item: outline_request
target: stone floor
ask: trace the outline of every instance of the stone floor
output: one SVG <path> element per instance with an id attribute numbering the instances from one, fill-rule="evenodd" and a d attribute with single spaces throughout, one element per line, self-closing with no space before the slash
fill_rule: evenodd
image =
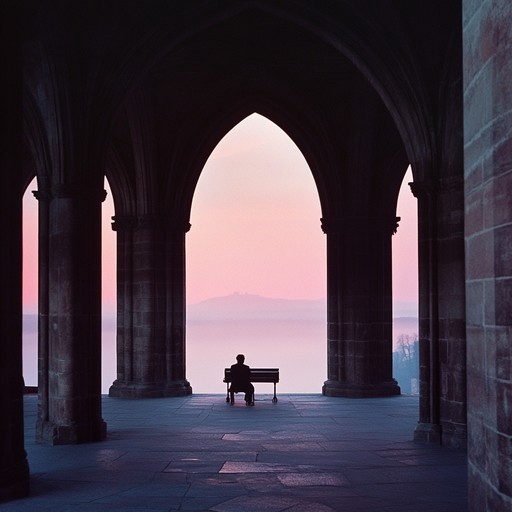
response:
<path id="1" fill-rule="evenodd" d="M 0 505 L 1 512 L 163 511 L 266 512 L 379 511 L 402 512 L 461 512 L 467 510 L 466 456 L 436 446 L 415 444 L 412 440 L 418 409 L 417 399 L 405 396 L 381 399 L 345 399 L 310 395 L 281 395 L 274 405 L 270 395 L 258 395 L 255 407 L 246 407 L 240 394 L 234 406 L 227 405 L 223 395 L 195 395 L 187 397 L 133 401 L 104 397 L 103 406 L 104 418 L 108 425 L 108 438 L 104 442 L 84 445 L 51 447 L 34 444 L 37 399 L 33 396 L 26 397 L 26 446 L 31 472 L 31 497 Z"/>

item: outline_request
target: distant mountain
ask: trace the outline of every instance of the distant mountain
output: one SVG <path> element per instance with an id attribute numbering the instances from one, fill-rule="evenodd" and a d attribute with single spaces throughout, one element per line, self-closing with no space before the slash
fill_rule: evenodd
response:
<path id="1" fill-rule="evenodd" d="M 259 321 L 263 320 L 270 321 L 311 321 L 325 323 L 327 319 L 326 306 L 326 300 L 275 299 L 251 294 L 234 293 L 226 296 L 211 298 L 201 302 L 187 306 L 187 321 L 192 323 L 211 322 Z M 400 330 L 404 328 L 404 332 L 417 331 L 417 319 L 414 307 L 410 307 L 406 314 L 395 317 L 394 322 Z"/>
<path id="2" fill-rule="evenodd" d="M 199 303 L 188 305 L 187 310 L 187 320 L 191 322 L 216 321 L 222 322 L 229 321 L 251 321 L 268 320 L 285 321 L 289 320 L 300 321 L 326 321 L 326 300 L 300 300 L 268 298 L 256 295 L 235 293 L 227 296 L 211 298 Z"/>
<path id="3" fill-rule="evenodd" d="M 278 299 L 243 293 L 234 293 L 226 296 L 211 298 L 204 301 L 187 305 L 187 322 L 194 323 L 201 323 L 266 321 L 320 322 L 325 325 L 327 318 L 326 299 L 312 300 L 288 299 Z M 393 320 L 395 334 L 418 332 L 418 321 L 413 304 L 407 311 L 396 311 L 396 315 Z M 23 318 L 23 330 L 27 333 L 37 333 L 38 314 L 25 314 Z M 103 315 L 102 324 L 103 330 L 116 330 L 116 318 L 115 313 L 107 313 Z"/>

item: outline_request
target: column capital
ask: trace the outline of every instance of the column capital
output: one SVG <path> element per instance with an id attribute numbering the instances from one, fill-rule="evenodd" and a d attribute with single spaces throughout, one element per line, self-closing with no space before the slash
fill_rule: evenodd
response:
<path id="1" fill-rule="evenodd" d="M 340 233 L 351 232 L 355 230 L 369 230 L 383 232 L 389 232 L 389 234 L 395 234 L 398 228 L 398 224 L 401 219 L 400 217 L 385 217 L 363 216 L 347 216 L 345 217 L 335 217 L 331 218 L 325 217 L 321 218 L 321 227 L 323 232 L 327 234 L 334 233 Z"/>
<path id="2" fill-rule="evenodd" d="M 429 197 L 433 197 L 440 192 L 446 192 L 463 191 L 463 179 L 456 177 L 449 177 L 436 180 L 419 182 L 411 182 L 409 185 L 413 194 L 416 198 L 421 199 Z"/>
<path id="3" fill-rule="evenodd" d="M 44 190 L 39 189 L 39 190 L 32 191 L 32 193 L 36 199 L 40 202 L 46 202 L 50 201 L 52 197 L 51 193 L 48 189 L 44 189 Z"/>
<path id="4" fill-rule="evenodd" d="M 137 217 L 135 216 L 130 216 L 116 215 L 111 217 L 112 222 L 111 225 L 113 231 L 123 231 L 131 229 L 136 225 Z"/>
<path id="5" fill-rule="evenodd" d="M 189 222 L 181 219 L 165 218 L 159 215 L 147 214 L 141 215 L 117 215 L 112 217 L 112 229 L 115 231 L 121 231 L 131 229 L 145 229 L 157 227 L 159 226 L 169 231 L 176 232 L 180 232 L 184 233 L 188 232 L 191 226 Z"/>
<path id="6" fill-rule="evenodd" d="M 105 200 L 107 193 L 105 189 L 88 187 L 72 184 L 60 184 L 52 187 L 52 194 L 53 198 L 71 198 L 92 200 L 96 200 L 102 202 Z"/>
<path id="7" fill-rule="evenodd" d="M 147 229 L 152 228 L 162 222 L 160 216 L 149 214 L 141 214 L 139 215 L 116 215 L 112 217 L 112 229 L 115 231 L 120 231 L 138 229 Z"/>
<path id="8" fill-rule="evenodd" d="M 59 184 L 52 187 L 46 187 L 33 192 L 33 194 L 38 201 L 49 201 L 56 198 L 68 198 L 85 199 L 95 201 L 103 202 L 108 194 L 105 189 L 97 189 L 67 184 Z"/>
<path id="9" fill-rule="evenodd" d="M 408 183 L 408 184 L 413 194 L 417 199 L 421 199 L 433 195 L 435 192 L 436 188 L 432 182 L 424 182 L 426 181 L 420 182 L 416 181 Z"/>
<path id="10" fill-rule="evenodd" d="M 180 219 L 167 219 L 166 224 L 169 231 L 181 233 L 186 233 L 191 229 L 191 225 L 189 221 L 188 220 Z"/>

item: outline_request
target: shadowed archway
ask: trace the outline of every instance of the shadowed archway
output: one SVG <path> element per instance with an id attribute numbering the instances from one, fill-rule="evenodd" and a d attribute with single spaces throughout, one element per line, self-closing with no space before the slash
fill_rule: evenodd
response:
<path id="1" fill-rule="evenodd" d="M 316 181 L 327 248 L 327 376 L 322 392 L 328 396 L 373 397 L 398 394 L 391 370 L 392 289 L 391 284 L 391 238 L 396 226 L 396 200 L 406 166 L 411 163 L 418 206 L 420 343 L 422 364 L 420 412 L 416 439 L 443 443 L 456 448 L 464 446 L 466 427 L 466 377 L 465 348 L 464 206 L 462 144 L 462 112 L 461 5 L 457 2 L 328 2 L 313 6 L 305 1 L 276 3 L 263 0 L 212 2 L 142 2 L 127 0 L 121 3 L 23 3 L 8 20 L 23 28 L 6 47 L 6 69 L 13 70 L 6 86 L 13 103 L 4 102 L 14 128 L 2 161 L 7 169 L 22 167 L 22 154 L 32 154 L 48 223 L 41 239 L 48 244 L 47 319 L 39 334 L 49 337 L 56 363 L 49 373 L 53 383 L 38 423 L 38 440 L 52 444 L 97 441 L 105 436 L 100 397 L 101 279 L 101 207 L 104 175 L 108 176 L 116 206 L 114 225 L 117 238 L 117 377 L 109 393 L 115 397 L 140 398 L 186 395 L 193 391 L 185 375 L 185 241 L 194 191 L 205 162 L 225 133 L 255 111 L 281 127 L 299 147 Z M 20 241 L 22 176 L 2 172 L 2 205 L 10 247 L 2 244 L 2 267 L 13 271 L 6 278 L 5 360 L 6 427 L 20 433 L 20 396 L 14 391 L 20 376 L 21 254 Z M 28 475 L 21 445 L 16 441 L 3 471 L 7 474 L 11 466 Z M 17 105 L 24 124 L 16 122 Z"/>

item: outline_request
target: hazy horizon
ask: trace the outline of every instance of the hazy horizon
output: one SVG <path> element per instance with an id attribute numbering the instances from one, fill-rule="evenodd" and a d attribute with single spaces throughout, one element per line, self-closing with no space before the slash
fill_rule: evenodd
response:
<path id="1" fill-rule="evenodd" d="M 319 392 L 326 377 L 327 352 L 326 341 L 326 235 L 321 231 L 320 219 L 322 215 L 317 187 L 305 158 L 287 134 L 266 118 L 254 113 L 238 124 L 219 142 L 202 170 L 194 195 L 190 222 L 192 227 L 186 236 L 187 358 L 187 376 L 195 392 L 223 392 L 222 369 L 232 363 L 235 354 L 245 350 L 248 363 L 254 366 L 280 366 L 282 370 L 281 390 Z M 393 237 L 393 293 L 394 317 L 417 317 L 417 204 L 407 184 L 413 177 L 409 167 L 405 174 L 398 201 L 397 214 L 401 219 L 397 233 Z M 116 243 L 116 234 L 111 228 L 111 217 L 115 215 L 113 197 L 106 179 L 107 197 L 102 206 L 102 219 L 103 393 L 115 379 Z M 259 296 L 278 301 L 311 301 L 309 310 L 274 313 L 252 310 L 251 317 L 218 325 L 219 312 L 209 312 L 209 320 L 196 316 L 209 300 L 229 297 L 237 291 L 240 295 Z M 23 302 L 25 314 L 37 313 L 38 204 L 31 191 L 38 187 L 34 180 L 23 198 L 24 232 Z M 37 337 L 35 332 L 25 331 L 24 336 L 24 372 L 28 385 L 34 384 L 37 377 Z M 393 338 L 396 339 L 396 329 L 413 329 L 404 321 L 399 327 L 395 320 Z M 300 380 L 306 367 L 312 381 Z"/>
<path id="2" fill-rule="evenodd" d="M 321 392 L 321 386 L 326 379 L 327 365 L 326 299 L 311 300 L 291 299 L 279 299 L 235 292 L 227 296 L 213 297 L 187 306 L 187 318 L 186 329 L 187 377 L 195 393 L 225 393 L 225 386 L 222 382 L 224 368 L 233 364 L 237 353 L 245 353 L 248 364 L 255 367 L 279 367 L 281 375 L 278 391 L 285 393 L 300 393 Z M 116 313 L 104 311 L 102 321 L 102 393 L 108 393 L 108 389 L 116 377 Z M 24 376 L 26 385 L 37 385 L 37 314 L 24 314 Z M 413 316 L 400 316 L 393 319 L 393 340 L 394 344 L 399 335 L 417 333 L 418 319 Z M 271 393 L 271 385 L 261 384 L 256 388 L 259 393 Z M 307 377 L 297 379 L 296 375 L 305 375 L 301 368 L 308 368 Z"/>

